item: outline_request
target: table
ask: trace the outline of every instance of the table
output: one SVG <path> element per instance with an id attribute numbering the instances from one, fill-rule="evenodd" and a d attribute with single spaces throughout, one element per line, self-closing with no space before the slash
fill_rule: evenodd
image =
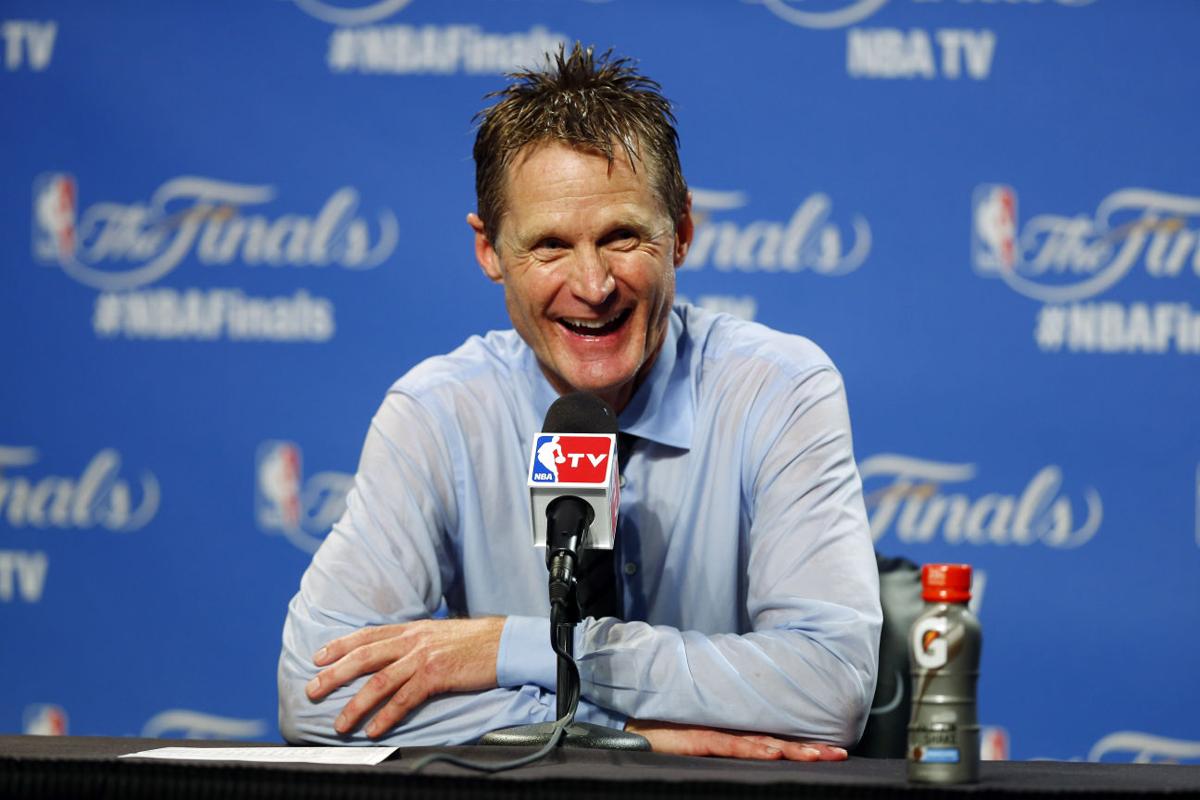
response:
<path id="1" fill-rule="evenodd" d="M 365 767 L 335 767 L 311 764 L 247 764 L 231 762 L 175 762 L 117 759 L 117 755 L 165 746 L 255 747 L 255 743 L 87 737 L 0 736 L 0 798 L 78 797 L 83 798 L 324 798 L 416 798 L 521 797 L 567 800 L 659 798 L 867 798 L 964 797 L 977 798 L 1104 797 L 1200 797 L 1200 765 L 1103 764 L 1072 762 L 984 762 L 979 785 L 958 787 L 930 787 L 907 784 L 902 760 L 853 758 L 839 763 L 754 762 L 635 753 L 560 749 L 538 764 L 495 775 L 483 775 L 448 765 L 434 764 L 419 774 L 411 773 L 411 764 L 434 748 L 406 748 L 381 765 Z M 457 747 L 445 749 L 467 758 L 501 762 L 529 751 L 503 747 Z"/>

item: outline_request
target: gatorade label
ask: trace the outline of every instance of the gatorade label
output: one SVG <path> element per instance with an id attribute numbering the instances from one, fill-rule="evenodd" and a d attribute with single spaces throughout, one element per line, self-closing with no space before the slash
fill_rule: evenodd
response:
<path id="1" fill-rule="evenodd" d="M 913 754 L 916 761 L 924 763 L 958 763 L 960 760 L 960 752 L 958 748 L 942 747 L 919 748 L 919 747 L 915 749 Z"/>

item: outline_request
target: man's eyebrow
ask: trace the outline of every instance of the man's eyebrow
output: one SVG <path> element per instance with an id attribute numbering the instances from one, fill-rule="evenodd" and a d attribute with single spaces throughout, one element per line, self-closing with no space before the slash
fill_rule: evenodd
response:
<path id="1" fill-rule="evenodd" d="M 634 212 L 617 214 L 609 220 L 602 230 L 601 237 L 622 229 L 630 229 L 644 238 L 661 235 L 665 231 L 669 230 L 671 226 L 668 220 L 659 219 L 657 215 Z"/>
<path id="2" fill-rule="evenodd" d="M 602 238 L 616 231 L 624 229 L 630 229 L 639 234 L 645 236 L 655 235 L 657 229 L 653 224 L 640 218 L 622 216 L 610 220 L 604 225 L 598 229 L 597 238 Z M 570 236 L 562 232 L 558 225 L 548 224 L 543 226 L 533 227 L 523 231 L 517 230 L 512 231 L 513 242 L 518 245 L 531 245 L 545 239 L 556 239 L 569 240 Z"/>
<path id="3" fill-rule="evenodd" d="M 641 220 L 633 221 L 628 220 L 615 222 L 606 228 L 599 238 L 602 241 L 609 239 L 622 232 L 629 231 L 638 239 L 649 241 L 655 240 L 665 234 L 670 226 L 662 225 L 655 225 Z"/>

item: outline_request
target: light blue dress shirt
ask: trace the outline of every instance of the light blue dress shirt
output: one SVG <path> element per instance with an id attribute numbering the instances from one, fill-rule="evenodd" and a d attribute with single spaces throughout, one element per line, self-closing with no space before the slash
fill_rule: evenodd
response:
<path id="1" fill-rule="evenodd" d="M 617 561 L 626 619 L 586 619 L 576 630 L 576 654 L 583 682 L 579 719 L 620 728 L 629 716 L 794 736 L 845 745 L 858 740 L 873 698 L 881 617 L 877 576 L 841 378 L 826 355 L 809 340 L 681 304 L 671 314 L 667 338 L 647 378 L 619 417 L 619 429 L 638 438 L 622 470 Z M 506 615 L 497 667 L 499 689 L 434 697 L 418 708 L 385 739 L 389 744 L 465 744 L 493 729 L 555 719 L 555 659 L 550 647 L 545 552 L 532 546 L 526 476 L 532 438 L 557 395 L 538 368 L 534 354 L 512 330 L 474 337 L 452 353 L 422 362 L 392 387 L 370 426 L 346 511 L 315 555 L 288 610 L 278 674 L 281 730 L 289 741 L 343 743 L 368 741 L 360 731 L 340 737 L 332 722 L 366 677 L 312 703 L 303 688 L 316 673 L 311 656 L 325 643 L 359 628 L 437 616 Z"/>

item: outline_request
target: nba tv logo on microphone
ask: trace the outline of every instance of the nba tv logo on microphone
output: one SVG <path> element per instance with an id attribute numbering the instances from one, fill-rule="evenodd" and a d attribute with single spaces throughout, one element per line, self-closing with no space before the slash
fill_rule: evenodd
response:
<path id="1" fill-rule="evenodd" d="M 608 471 L 612 460 L 613 437 L 609 435 L 561 434 L 541 434 L 536 436 L 529 479 L 531 484 L 606 484 L 609 477 Z"/>
<path id="2" fill-rule="evenodd" d="M 530 496 L 532 537 L 535 546 L 546 546 L 546 512 L 549 505 L 557 497 L 569 495 L 581 498 L 590 505 L 594 514 L 587 539 L 589 548 L 612 549 L 614 541 L 619 505 L 619 493 L 616 436 L 611 434 L 564 434 L 538 431 L 533 437 L 527 480 Z"/>

